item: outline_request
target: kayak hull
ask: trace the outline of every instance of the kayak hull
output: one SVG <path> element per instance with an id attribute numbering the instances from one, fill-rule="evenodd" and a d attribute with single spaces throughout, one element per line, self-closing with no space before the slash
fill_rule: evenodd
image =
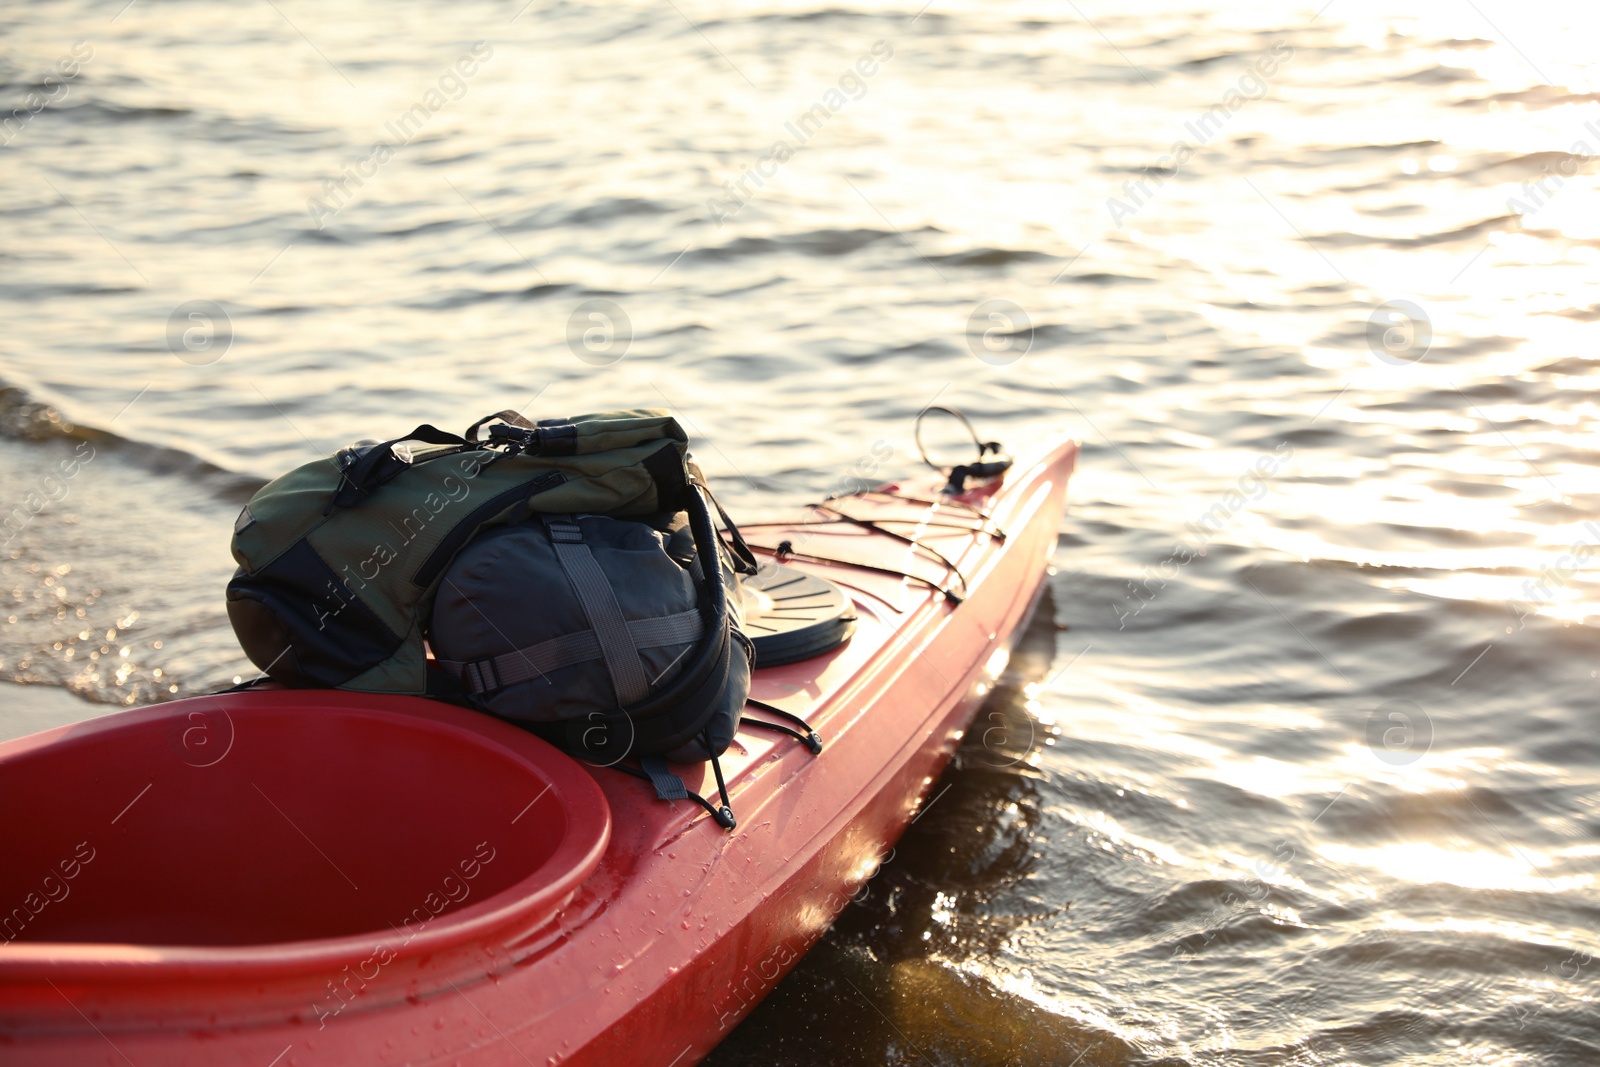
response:
<path id="1" fill-rule="evenodd" d="M 1065 440 L 1018 464 L 1004 482 L 947 502 L 926 485 L 832 502 L 937 549 L 960 573 L 870 528 L 846 524 L 751 530 L 751 542 L 791 541 L 799 565 L 846 588 L 860 618 L 853 640 L 823 657 L 756 672 L 752 697 L 806 717 L 825 739 L 820 756 L 773 732 L 745 729 L 724 761 L 738 827 L 725 833 L 693 804 L 657 802 L 644 784 L 611 769 L 589 768 L 612 814 L 604 856 L 553 920 L 506 945 L 475 980 L 459 978 L 397 1002 L 356 991 L 335 1017 L 297 1009 L 274 1019 L 217 1017 L 177 1029 L 107 1013 L 32 1025 L 3 1011 L 13 988 L 0 944 L 0 1061 L 24 1064 L 238 1064 L 253 1067 L 366 1064 L 544 1065 L 625 1063 L 685 1067 L 703 1057 L 783 978 L 877 869 L 917 811 L 1005 663 L 1009 643 L 1036 602 L 1056 540 L 1077 446 Z M 673 768 L 703 794 L 715 789 L 706 767 Z M 918 575 L 910 580 L 852 566 L 865 562 Z"/>

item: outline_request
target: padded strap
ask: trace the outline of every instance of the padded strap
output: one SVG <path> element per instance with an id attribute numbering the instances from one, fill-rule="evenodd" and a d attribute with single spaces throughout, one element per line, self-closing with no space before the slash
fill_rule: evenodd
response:
<path id="1" fill-rule="evenodd" d="M 481 694 L 552 673 L 565 667 L 602 658 L 602 650 L 593 630 L 583 630 L 478 661 L 438 661 L 439 667 L 460 679 L 470 693 Z M 691 643 L 698 640 L 704 631 L 704 621 L 697 609 L 666 616 L 628 621 L 626 625 L 634 648 L 641 649 Z"/>
<path id="2" fill-rule="evenodd" d="M 559 561 L 591 626 L 610 676 L 619 706 L 625 707 L 643 700 L 649 695 L 649 682 L 611 583 L 583 539 L 581 528 L 572 515 L 546 515 L 544 519 Z"/>

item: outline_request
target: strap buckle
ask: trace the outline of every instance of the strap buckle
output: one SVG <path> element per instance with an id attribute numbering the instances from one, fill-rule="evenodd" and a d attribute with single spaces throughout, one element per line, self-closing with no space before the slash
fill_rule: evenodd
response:
<path id="1" fill-rule="evenodd" d="M 492 692 L 502 687 L 494 660 L 490 658 L 465 664 L 462 671 L 462 680 L 469 690 L 476 694 Z"/>
<path id="2" fill-rule="evenodd" d="M 570 544 L 583 543 L 582 529 L 571 515 L 551 516 L 546 515 L 545 521 L 553 542 Z"/>

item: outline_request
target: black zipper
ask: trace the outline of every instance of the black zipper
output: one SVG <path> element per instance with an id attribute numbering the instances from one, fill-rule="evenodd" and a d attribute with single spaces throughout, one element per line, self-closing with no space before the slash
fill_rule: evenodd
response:
<path id="1" fill-rule="evenodd" d="M 516 502 L 563 484 L 567 479 L 559 472 L 550 472 L 495 496 L 470 512 L 452 529 L 416 571 L 412 581 L 418 588 L 425 588 L 432 583 L 482 524 L 495 514 Z"/>

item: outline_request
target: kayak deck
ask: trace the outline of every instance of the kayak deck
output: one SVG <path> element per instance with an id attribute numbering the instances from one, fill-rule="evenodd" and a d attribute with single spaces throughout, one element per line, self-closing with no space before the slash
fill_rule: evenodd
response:
<path id="1" fill-rule="evenodd" d="M 1065 441 L 1016 466 L 1003 484 L 972 491 L 960 502 L 938 501 L 936 485 L 843 498 L 830 505 L 914 539 L 945 556 L 962 578 L 930 554 L 853 523 L 802 524 L 835 516 L 814 510 L 796 515 L 797 525 L 751 527 L 752 545 L 792 544 L 796 566 L 844 587 L 858 618 L 852 640 L 821 657 L 755 672 L 751 697 L 805 718 L 824 739 L 820 756 L 781 733 L 743 727 L 721 763 L 738 827 L 726 832 L 692 801 L 659 802 L 648 784 L 611 769 L 589 769 L 611 811 L 610 839 L 602 858 L 553 921 L 503 946 L 475 982 L 421 963 L 409 983 L 356 987 L 337 1013 L 285 1004 L 270 1016 L 210 1012 L 157 1027 L 89 1006 L 80 1023 L 63 1012 L 39 1027 L 0 1021 L 0 1060 L 34 1064 L 134 1063 L 251 1065 L 632 1063 L 684 1067 L 705 1055 L 780 980 L 872 874 L 915 812 L 1005 661 L 1009 639 L 1031 610 L 1055 544 L 1077 446 Z M 510 833 L 539 814 L 538 799 L 523 811 L 486 809 L 467 839 Z M 690 788 L 710 796 L 716 789 L 709 765 L 673 765 Z M 909 572 L 918 580 L 806 557 L 828 557 Z M 63 999 L 90 998 L 93 990 L 62 987 Z M 0 997 L 6 990 L 5 946 L 0 946 Z M 933 587 L 964 591 L 959 605 Z"/>

